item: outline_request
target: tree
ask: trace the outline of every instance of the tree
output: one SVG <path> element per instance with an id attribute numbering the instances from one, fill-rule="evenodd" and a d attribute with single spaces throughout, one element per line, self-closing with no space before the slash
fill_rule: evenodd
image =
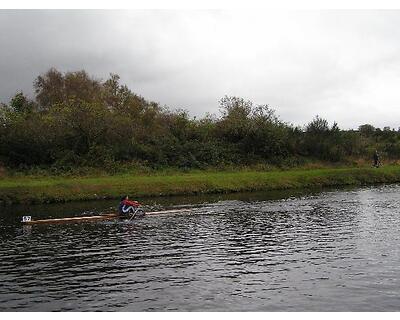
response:
<path id="1" fill-rule="evenodd" d="M 219 100 L 219 108 L 223 118 L 229 118 L 239 120 L 247 118 L 250 114 L 252 110 L 253 104 L 251 101 L 247 100 L 247 101 L 242 98 L 233 96 L 226 96 Z"/>
<path id="2" fill-rule="evenodd" d="M 321 118 L 317 115 L 306 127 L 306 131 L 307 133 L 316 134 L 325 133 L 329 131 L 329 127 L 328 122 L 327 120 Z"/>
<path id="3" fill-rule="evenodd" d="M 34 85 L 36 96 L 36 100 L 43 110 L 47 110 L 53 106 L 58 104 L 67 103 L 78 100 L 89 103 L 98 102 L 101 100 L 102 93 L 100 81 L 91 78 L 84 70 L 73 72 L 68 72 L 64 74 L 54 68 L 52 68 L 44 74 L 37 77 L 38 78 L 34 81 Z"/>
<path id="4" fill-rule="evenodd" d="M 242 98 L 226 96 L 219 101 L 220 111 L 222 115 L 222 119 L 218 122 L 219 131 L 222 137 L 227 141 L 233 143 L 240 143 L 247 134 L 250 128 L 250 117 L 252 110 L 253 105 L 251 101 L 247 101 Z"/>
<path id="5" fill-rule="evenodd" d="M 371 136 L 375 131 L 375 127 L 369 124 L 363 124 L 365 125 L 360 125 L 358 129 L 361 134 L 365 136 Z"/>
<path id="6" fill-rule="evenodd" d="M 343 136 L 336 122 L 335 121 L 330 129 L 328 121 L 317 116 L 306 126 L 306 129 L 304 143 L 304 148 L 308 155 L 324 160 L 333 161 L 338 161 L 342 160 L 345 154 L 345 148 Z"/>
<path id="7" fill-rule="evenodd" d="M 34 102 L 29 100 L 22 92 L 18 92 L 11 100 L 10 102 L 10 106 L 12 110 L 18 113 L 29 113 L 33 111 L 35 107 L 35 106 Z"/>

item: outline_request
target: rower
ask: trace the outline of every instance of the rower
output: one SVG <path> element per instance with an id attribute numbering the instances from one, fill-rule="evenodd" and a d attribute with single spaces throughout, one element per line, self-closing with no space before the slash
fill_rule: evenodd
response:
<path id="1" fill-rule="evenodd" d="M 122 197 L 119 205 L 119 209 L 118 210 L 120 215 L 125 215 L 129 214 L 134 213 L 136 208 L 140 205 L 137 201 L 133 201 L 129 200 L 129 198 L 127 195 Z"/>

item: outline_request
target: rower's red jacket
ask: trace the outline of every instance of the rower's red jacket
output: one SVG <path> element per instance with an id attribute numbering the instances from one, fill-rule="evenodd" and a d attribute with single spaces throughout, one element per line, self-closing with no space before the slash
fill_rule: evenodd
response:
<path id="1" fill-rule="evenodd" d="M 133 201 L 125 199 L 125 200 L 122 201 L 122 204 L 128 206 L 134 206 L 136 207 L 140 205 L 139 202 L 135 201 Z"/>

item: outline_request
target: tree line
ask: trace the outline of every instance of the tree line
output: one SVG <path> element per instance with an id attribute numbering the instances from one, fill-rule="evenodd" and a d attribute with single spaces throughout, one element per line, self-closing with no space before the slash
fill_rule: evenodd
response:
<path id="1" fill-rule="evenodd" d="M 226 96 L 219 101 L 220 115 L 207 115 L 201 119 L 191 118 L 186 110 L 171 110 L 157 103 L 149 101 L 131 91 L 126 85 L 121 85 L 119 75 L 113 74 L 105 81 L 95 79 L 83 71 L 63 73 L 55 69 L 51 69 L 34 80 L 35 97 L 32 101 L 20 91 L 6 104 L 2 103 L 0 107 L 0 164 L 11 168 L 50 167 L 66 169 L 77 167 L 113 167 L 129 163 L 136 163 L 150 167 L 201 168 L 242 165 L 269 164 L 277 166 L 297 166 L 309 161 L 320 161 L 337 162 L 361 158 L 370 159 L 376 148 L 388 158 L 400 158 L 400 133 L 387 127 L 380 129 L 368 124 L 362 125 L 356 130 L 341 130 L 336 123 L 329 125 L 328 121 L 317 116 L 304 127 L 295 126 L 281 120 L 269 105 L 257 105 L 243 98 Z"/>

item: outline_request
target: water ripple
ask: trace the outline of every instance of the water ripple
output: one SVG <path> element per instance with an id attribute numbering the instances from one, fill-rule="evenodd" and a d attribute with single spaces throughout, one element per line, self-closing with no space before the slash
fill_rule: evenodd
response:
<path id="1" fill-rule="evenodd" d="M 1 212 L 0 291 L 0 311 L 95 311 L 99 310 L 134 311 L 279 311 L 399 311 L 400 273 L 398 266 L 400 255 L 400 216 L 397 211 L 400 206 L 400 186 L 383 186 L 344 191 L 330 191 L 271 200 L 260 197 L 255 200 L 233 199 L 193 204 L 190 213 L 149 217 L 129 222 L 108 222 L 21 227 L 13 212 Z M 46 216 L 56 216 L 70 207 L 53 206 Z M 87 212 L 97 213 L 84 205 L 76 207 L 76 214 Z M 190 206 L 180 203 L 177 208 Z"/>

